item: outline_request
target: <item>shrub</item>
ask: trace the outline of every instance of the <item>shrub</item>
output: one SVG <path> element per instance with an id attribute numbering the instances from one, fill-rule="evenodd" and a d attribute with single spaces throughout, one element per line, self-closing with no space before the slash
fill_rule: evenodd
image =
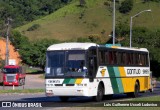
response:
<path id="1" fill-rule="evenodd" d="M 130 12 L 132 10 L 133 6 L 133 0 L 126 0 L 122 2 L 120 8 L 119 9 L 120 13 L 125 13 L 123 14 Z"/>
<path id="2" fill-rule="evenodd" d="M 27 31 L 33 31 L 39 28 L 41 26 L 38 24 L 33 24 L 32 26 L 27 29 Z"/>

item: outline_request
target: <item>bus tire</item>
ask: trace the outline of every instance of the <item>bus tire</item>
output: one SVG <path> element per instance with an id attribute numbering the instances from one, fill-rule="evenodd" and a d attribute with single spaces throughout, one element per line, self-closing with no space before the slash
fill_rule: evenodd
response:
<path id="1" fill-rule="evenodd" d="M 138 82 L 135 83 L 134 92 L 132 93 L 132 97 L 135 98 L 139 96 L 139 93 L 140 87 L 138 83 Z"/>
<path id="2" fill-rule="evenodd" d="M 98 102 L 102 101 L 104 94 L 104 89 L 102 85 L 103 84 L 99 84 L 97 92 L 97 96 L 94 96 L 94 100 Z"/>
<path id="3" fill-rule="evenodd" d="M 61 96 L 59 97 L 62 102 L 64 102 L 68 101 L 69 97 L 65 96 Z"/>

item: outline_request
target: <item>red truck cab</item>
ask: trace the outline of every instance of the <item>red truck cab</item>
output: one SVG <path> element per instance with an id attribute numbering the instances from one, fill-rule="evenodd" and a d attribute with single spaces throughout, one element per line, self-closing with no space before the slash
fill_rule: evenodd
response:
<path id="1" fill-rule="evenodd" d="M 6 67 L 5 65 L 2 71 L 3 77 L 3 84 L 6 85 L 16 85 L 14 86 L 24 85 L 25 84 L 25 80 L 26 74 L 24 71 L 24 68 L 22 66 L 12 65 L 7 65 Z"/>

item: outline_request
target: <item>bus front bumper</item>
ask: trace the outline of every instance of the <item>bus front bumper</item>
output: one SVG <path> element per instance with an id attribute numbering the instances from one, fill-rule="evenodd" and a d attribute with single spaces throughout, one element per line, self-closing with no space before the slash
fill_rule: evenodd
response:
<path id="1" fill-rule="evenodd" d="M 46 96 L 92 96 L 91 91 L 91 89 L 86 87 L 79 88 L 75 87 L 76 88 L 65 88 L 61 87 L 63 88 L 46 88 Z"/>

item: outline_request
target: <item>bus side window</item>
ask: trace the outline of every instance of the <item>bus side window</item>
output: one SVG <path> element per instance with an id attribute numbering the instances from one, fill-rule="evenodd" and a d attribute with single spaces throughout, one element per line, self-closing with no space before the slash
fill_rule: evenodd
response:
<path id="1" fill-rule="evenodd" d="M 138 65 L 139 65 L 139 61 L 140 63 L 139 58 L 139 54 L 137 53 L 135 53 L 135 64 Z"/>
<path id="2" fill-rule="evenodd" d="M 118 55 L 118 64 L 121 65 L 122 65 L 122 52 L 119 52 Z"/>
<path id="3" fill-rule="evenodd" d="M 109 58 L 108 51 L 106 51 L 105 54 L 105 64 L 109 64 Z"/>
<path id="4" fill-rule="evenodd" d="M 113 64 L 113 55 L 111 50 L 109 53 L 109 64 Z"/>
<path id="5" fill-rule="evenodd" d="M 99 61 L 100 65 L 104 65 L 105 63 L 105 52 L 102 50 L 100 50 L 99 53 Z"/>
<path id="6" fill-rule="evenodd" d="M 130 57 L 129 53 L 126 54 L 127 58 L 126 56 L 127 64 L 128 65 L 130 65 Z"/>
<path id="7" fill-rule="evenodd" d="M 148 54 L 145 54 L 146 64 L 146 66 L 150 65 L 147 63 L 149 63 L 148 58 Z"/>
<path id="8" fill-rule="evenodd" d="M 119 52 L 118 59 L 118 64 L 120 65 L 124 65 L 125 63 L 125 59 L 124 52 Z"/>
<path id="9" fill-rule="evenodd" d="M 134 63 L 133 60 L 133 53 L 131 53 L 130 56 L 131 65 L 135 64 Z"/>
<path id="10" fill-rule="evenodd" d="M 141 64 L 144 65 L 144 54 L 141 54 Z"/>
<path id="11" fill-rule="evenodd" d="M 133 64 L 136 65 L 136 55 L 137 54 L 133 53 Z"/>
<path id="12" fill-rule="evenodd" d="M 147 66 L 147 54 L 142 54 L 142 59 L 141 57 L 142 61 L 142 65 Z"/>
<path id="13" fill-rule="evenodd" d="M 115 52 L 117 51 L 113 52 L 112 56 L 113 54 L 113 60 L 114 64 L 117 64 L 117 52 Z"/>
<path id="14" fill-rule="evenodd" d="M 138 54 L 138 65 L 142 65 L 142 59 L 141 56 L 142 58 L 141 54 Z"/>

